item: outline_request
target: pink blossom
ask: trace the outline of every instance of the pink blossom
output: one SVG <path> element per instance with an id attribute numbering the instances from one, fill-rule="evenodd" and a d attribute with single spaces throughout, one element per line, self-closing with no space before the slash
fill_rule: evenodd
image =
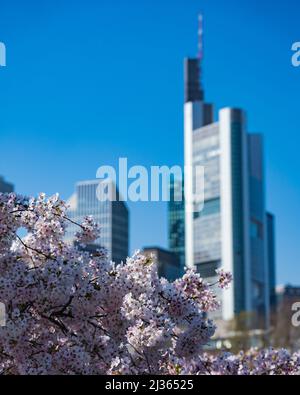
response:
<path id="1" fill-rule="evenodd" d="M 219 287 L 223 289 L 228 289 L 230 285 L 231 281 L 232 283 L 233 278 L 232 274 L 229 272 L 224 271 L 224 269 L 220 269 L 216 270 L 216 272 L 219 276 L 218 283 Z"/>
<path id="2" fill-rule="evenodd" d="M 188 270 L 182 278 L 172 283 L 158 277 L 157 268 L 151 259 L 137 252 L 124 263 L 117 265 L 109 261 L 103 253 L 91 255 L 76 246 L 71 246 L 64 242 L 65 231 L 69 220 L 66 216 L 67 206 L 57 195 L 48 198 L 42 193 L 35 200 L 12 194 L 0 194 L 0 302 L 6 306 L 6 326 L 0 328 L 0 374 L 26 375 L 57 374 L 273 374 L 297 374 L 300 366 L 300 356 L 290 354 L 284 350 L 251 351 L 234 356 L 230 354 L 210 355 L 204 352 L 204 347 L 208 344 L 215 331 L 215 324 L 208 318 L 208 314 L 218 308 L 219 303 L 213 290 L 194 270 Z M 79 230 L 77 240 L 81 243 L 89 243 L 99 237 L 99 228 L 90 216 L 78 225 Z M 227 287 L 232 278 L 229 273 L 219 271 L 219 285 L 223 288 Z M 19 235 L 20 228 L 28 233 L 21 239 Z"/>

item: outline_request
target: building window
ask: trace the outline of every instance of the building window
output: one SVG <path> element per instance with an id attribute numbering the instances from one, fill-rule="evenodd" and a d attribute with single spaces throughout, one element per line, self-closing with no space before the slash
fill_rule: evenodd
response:
<path id="1" fill-rule="evenodd" d="M 263 239 L 263 227 L 262 223 L 259 222 L 252 219 L 250 225 L 250 232 L 251 238 L 258 239 Z"/>
<path id="2" fill-rule="evenodd" d="M 205 201 L 204 204 L 203 210 L 200 212 L 196 212 L 194 215 L 195 220 L 196 218 L 208 216 L 220 213 L 220 198 L 215 198 L 217 199 L 213 199 Z"/>

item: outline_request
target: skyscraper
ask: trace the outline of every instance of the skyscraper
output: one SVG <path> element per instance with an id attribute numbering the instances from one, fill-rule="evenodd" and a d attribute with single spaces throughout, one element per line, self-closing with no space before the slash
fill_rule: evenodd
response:
<path id="1" fill-rule="evenodd" d="M 214 283 L 217 268 L 221 267 L 233 273 L 234 280 L 230 290 L 222 292 L 222 307 L 219 318 L 230 321 L 243 312 L 252 316 L 251 325 L 268 327 L 270 303 L 270 264 L 268 260 L 273 256 L 271 251 L 274 247 L 268 227 L 265 205 L 265 184 L 263 160 L 263 147 L 262 136 L 258 134 L 248 134 L 247 129 L 246 114 L 242 109 L 232 108 L 224 108 L 219 111 L 219 119 L 214 121 L 212 105 L 205 102 L 205 96 L 200 77 L 203 53 L 200 49 L 198 59 L 185 59 L 185 96 L 184 113 L 185 167 L 192 170 L 185 173 L 185 240 L 186 266 L 197 267 L 203 277 Z M 199 206 L 195 199 L 195 192 L 201 184 L 194 171 L 198 165 L 204 167 L 204 206 Z M 199 17 L 199 48 L 202 48 L 202 17 Z"/>
<path id="2" fill-rule="evenodd" d="M 14 191 L 14 185 L 10 183 L 6 182 L 2 176 L 0 176 L 0 192 L 5 193 L 10 193 Z"/>
<path id="3" fill-rule="evenodd" d="M 68 215 L 74 222 L 81 223 L 86 216 L 93 216 L 94 220 L 100 225 L 101 233 L 100 238 L 93 243 L 98 246 L 106 249 L 109 259 L 117 263 L 126 260 L 129 251 L 129 214 L 127 206 L 123 201 L 119 201 L 119 193 L 117 187 L 111 183 L 110 187 L 116 188 L 116 200 L 112 201 L 108 200 L 104 201 L 99 200 L 97 196 L 97 189 L 101 181 L 99 180 L 93 180 L 91 181 L 83 181 L 77 183 L 75 192 L 69 200 L 68 203 L 70 207 Z M 79 230 L 75 224 L 70 224 L 67 230 L 66 240 L 73 243 L 75 234 Z M 93 246 L 89 246 L 91 250 Z"/>

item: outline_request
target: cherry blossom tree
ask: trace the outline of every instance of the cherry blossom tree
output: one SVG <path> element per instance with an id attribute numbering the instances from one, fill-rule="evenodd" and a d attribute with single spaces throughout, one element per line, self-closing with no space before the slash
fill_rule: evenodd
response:
<path id="1" fill-rule="evenodd" d="M 208 344 L 215 331 L 214 323 L 208 318 L 208 314 L 220 306 L 212 287 L 203 281 L 199 274 L 189 269 L 184 276 L 172 283 L 158 277 L 157 269 L 151 258 L 145 257 L 138 252 L 124 263 L 117 265 L 107 259 L 105 251 L 101 250 L 92 253 L 86 252 L 82 246 L 98 238 L 100 230 L 91 217 L 87 217 L 83 223 L 79 225 L 74 246 L 64 242 L 65 230 L 71 220 L 67 218 L 67 206 L 57 195 L 48 198 L 43 194 L 31 199 L 13 194 L 0 194 L 0 302 L 6 306 L 6 325 L 0 328 L 0 374 L 24 375 L 37 374 L 244 374 L 297 374 L 300 366 L 300 356 L 283 350 L 252 351 L 235 356 L 226 353 L 215 356 L 204 353 L 204 346 Z M 220 269 L 218 287 L 227 288 L 233 276 Z"/>

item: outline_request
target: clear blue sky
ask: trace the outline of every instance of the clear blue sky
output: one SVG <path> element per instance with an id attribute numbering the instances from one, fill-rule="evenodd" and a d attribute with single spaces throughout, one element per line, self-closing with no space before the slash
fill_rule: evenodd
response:
<path id="1" fill-rule="evenodd" d="M 7 45 L 7 67 L 0 70 L 0 173 L 15 184 L 18 192 L 32 195 L 44 190 L 48 195 L 59 191 L 65 199 L 71 195 L 76 181 L 95 177 L 96 169 L 102 164 L 115 164 L 118 157 L 129 157 L 129 165 L 181 165 L 183 160 L 183 57 L 196 55 L 197 46 L 197 13 L 202 9 L 205 17 L 205 61 L 204 78 L 207 100 L 214 102 L 217 107 L 232 106 L 241 107 L 247 110 L 250 131 L 263 133 L 265 137 L 267 180 L 267 206 L 277 216 L 277 238 L 278 282 L 300 283 L 300 119 L 300 70 L 291 66 L 291 44 L 300 40 L 299 16 L 300 12 L 300 0 L 226 0 L 80 0 L 0 0 L 0 40 Z M 167 213 L 165 203 L 131 205 L 131 249 L 148 245 L 167 245 Z"/>

